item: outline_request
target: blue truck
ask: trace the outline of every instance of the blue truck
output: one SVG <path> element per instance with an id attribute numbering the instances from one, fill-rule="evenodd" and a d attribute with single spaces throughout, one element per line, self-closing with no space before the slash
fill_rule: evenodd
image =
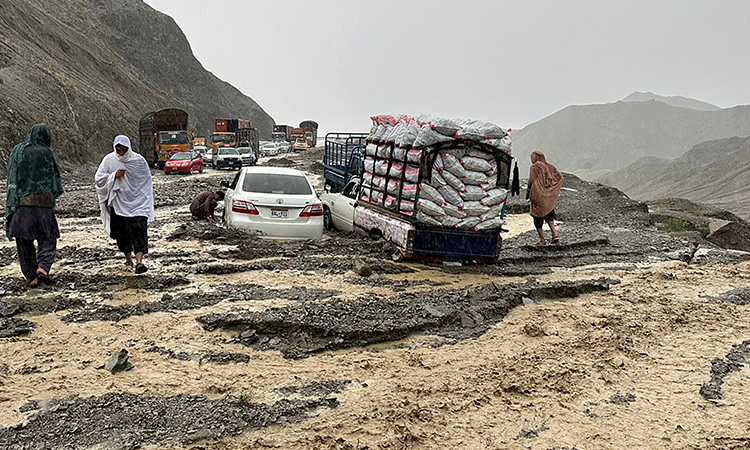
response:
<path id="1" fill-rule="evenodd" d="M 363 164 L 365 145 L 366 145 L 367 133 L 351 133 L 334 132 L 326 134 L 325 138 L 323 162 L 325 168 L 324 175 L 327 190 L 334 193 L 341 192 L 353 177 L 361 177 L 363 170 Z"/>

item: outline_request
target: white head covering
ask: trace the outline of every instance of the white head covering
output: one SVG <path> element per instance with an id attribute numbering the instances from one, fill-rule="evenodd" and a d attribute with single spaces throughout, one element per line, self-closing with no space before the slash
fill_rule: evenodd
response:
<path id="1" fill-rule="evenodd" d="M 132 150 L 130 139 L 125 135 L 119 135 L 114 138 L 113 144 L 113 149 L 118 158 L 119 161 L 125 163 L 133 160 L 136 154 Z M 127 147 L 128 151 L 122 156 L 118 156 L 116 149 L 116 145 L 121 145 Z"/>
<path id="2" fill-rule="evenodd" d="M 110 235 L 110 208 L 114 209 L 117 214 L 124 217 L 147 217 L 150 223 L 155 219 L 153 200 L 153 183 L 150 169 L 145 159 L 140 155 L 132 151 L 131 143 L 128 137 L 124 135 L 118 135 L 113 142 L 113 152 L 104 156 L 95 176 L 96 188 L 99 200 L 102 221 L 107 234 Z M 122 156 L 117 155 L 115 147 L 119 144 L 128 147 L 128 151 Z M 114 176 L 119 169 L 125 169 L 125 175 L 119 179 Z"/>

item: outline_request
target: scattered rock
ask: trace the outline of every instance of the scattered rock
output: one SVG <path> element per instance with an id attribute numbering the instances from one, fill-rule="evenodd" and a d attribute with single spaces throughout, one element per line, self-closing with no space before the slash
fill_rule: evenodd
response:
<path id="1" fill-rule="evenodd" d="M 619 392 L 617 392 L 605 401 L 607 403 L 614 404 L 620 406 L 629 406 L 629 404 L 636 401 L 636 397 L 633 393 L 623 394 Z"/>
<path id="2" fill-rule="evenodd" d="M 362 277 L 368 277 L 372 274 L 372 270 L 370 266 L 361 259 L 357 258 L 354 263 L 353 271 L 358 275 Z"/>
<path id="3" fill-rule="evenodd" d="M 104 368 L 112 374 L 133 369 L 133 364 L 129 362 L 128 350 L 122 349 L 111 357 L 106 364 Z"/>
<path id="4" fill-rule="evenodd" d="M 722 387 L 724 378 L 733 372 L 740 371 L 746 364 L 750 363 L 750 339 L 734 345 L 727 354 L 724 359 L 716 358 L 711 361 L 711 379 L 702 386 L 699 393 L 708 400 L 715 402 L 721 400 L 723 396 Z"/>
<path id="5" fill-rule="evenodd" d="M 24 319 L 12 317 L 2 317 L 0 320 L 0 338 L 5 338 L 19 336 L 31 333 L 36 327 L 34 323 Z"/>

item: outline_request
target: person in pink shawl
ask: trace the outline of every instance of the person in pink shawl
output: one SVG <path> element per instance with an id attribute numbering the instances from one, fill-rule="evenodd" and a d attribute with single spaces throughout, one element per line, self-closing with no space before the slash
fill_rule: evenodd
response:
<path id="1" fill-rule="evenodd" d="M 543 228 L 543 222 L 547 223 L 551 230 L 552 244 L 559 244 L 559 236 L 556 230 L 554 222 L 556 218 L 555 209 L 563 183 L 563 177 L 555 166 L 547 163 L 545 155 L 537 150 L 531 153 L 532 164 L 528 180 L 526 198 L 530 200 L 530 212 L 540 239 L 537 245 L 542 246 L 546 245 Z"/>

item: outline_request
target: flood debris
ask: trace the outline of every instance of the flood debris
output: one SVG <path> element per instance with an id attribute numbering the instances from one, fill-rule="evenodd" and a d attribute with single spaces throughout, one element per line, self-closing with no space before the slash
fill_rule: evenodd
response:
<path id="1" fill-rule="evenodd" d="M 513 308 L 521 304 L 523 297 L 538 299 L 555 299 L 571 297 L 591 292 L 607 290 L 614 281 L 606 279 L 580 281 L 500 285 L 495 283 L 464 289 L 410 293 L 384 298 L 373 296 L 346 302 L 308 302 L 257 312 L 236 309 L 228 312 L 210 313 L 196 318 L 206 330 L 227 329 L 236 333 L 238 341 L 260 350 L 278 350 L 287 358 L 303 358 L 319 351 L 364 346 L 369 344 L 397 340 L 416 333 L 432 334 L 459 339 L 479 336 L 503 318 Z"/>
<path id="2" fill-rule="evenodd" d="M 274 389 L 274 392 L 284 396 L 297 396 L 307 398 L 324 398 L 336 393 L 340 393 L 353 385 L 366 386 L 355 380 L 323 380 L 321 381 L 315 381 L 302 385 L 286 386 Z"/>
<path id="3" fill-rule="evenodd" d="M 725 378 L 732 373 L 742 370 L 746 364 L 750 364 L 750 340 L 747 340 L 734 345 L 723 359 L 719 358 L 711 360 L 711 379 L 702 386 L 699 393 L 707 400 L 717 402 L 723 399 L 722 386 Z"/>
<path id="4" fill-rule="evenodd" d="M 192 443 L 203 440 L 214 440 L 277 424 L 298 422 L 304 419 L 308 413 L 319 408 L 334 408 L 338 406 L 338 400 L 324 398 L 297 400 L 282 399 L 272 404 L 251 403 L 234 395 L 214 400 L 200 395 L 152 396 L 142 396 L 126 393 L 109 393 L 104 395 L 85 398 L 75 396 L 49 402 L 30 417 L 27 422 L 16 426 L 0 429 L 0 447 L 10 449 L 45 448 L 63 449 L 84 448 L 103 448 L 134 449 L 153 444 L 161 446 Z"/>
<path id="5" fill-rule="evenodd" d="M 133 364 L 129 362 L 129 355 L 127 349 L 123 349 L 111 356 L 103 368 L 108 371 L 112 374 L 116 374 L 120 372 L 131 370 L 135 367 Z"/>
<path id="6" fill-rule="evenodd" d="M 632 403 L 636 401 L 636 396 L 632 393 L 623 394 L 619 392 L 617 392 L 604 401 L 607 403 L 612 404 L 620 406 L 628 406 Z"/>
<path id="7" fill-rule="evenodd" d="M 290 300 L 298 300 L 303 299 L 310 300 L 327 298 L 339 294 L 339 291 L 307 288 L 302 286 L 285 289 L 273 289 L 255 284 L 240 284 L 236 285 L 225 285 L 216 290 L 205 292 L 196 292 L 172 294 L 164 294 L 160 301 L 146 301 L 133 304 L 114 305 L 98 304 L 87 304 L 71 311 L 61 319 L 68 323 L 76 323 L 92 321 L 120 321 L 133 316 L 137 316 L 160 312 L 186 311 L 214 305 L 222 301 L 257 301 L 275 298 Z"/>
<path id="8" fill-rule="evenodd" d="M 2 317 L 0 320 L 0 338 L 6 338 L 20 336 L 28 334 L 34 331 L 36 324 L 24 319 L 12 317 Z"/>
<path id="9" fill-rule="evenodd" d="M 750 287 L 740 287 L 725 292 L 719 295 L 712 298 L 713 301 L 723 303 L 728 303 L 738 305 L 750 305 Z"/>
<path id="10" fill-rule="evenodd" d="M 353 271 L 355 273 L 361 277 L 368 277 L 372 275 L 372 270 L 370 266 L 364 261 L 360 258 L 356 258 L 354 262 Z"/>
<path id="11" fill-rule="evenodd" d="M 158 353 L 169 358 L 185 361 L 196 361 L 200 364 L 206 362 L 221 365 L 227 365 L 231 363 L 248 363 L 251 359 L 249 355 L 241 353 L 214 351 L 209 351 L 198 354 L 192 354 L 188 352 L 171 349 L 155 345 L 151 345 L 144 350 L 144 352 Z"/>

